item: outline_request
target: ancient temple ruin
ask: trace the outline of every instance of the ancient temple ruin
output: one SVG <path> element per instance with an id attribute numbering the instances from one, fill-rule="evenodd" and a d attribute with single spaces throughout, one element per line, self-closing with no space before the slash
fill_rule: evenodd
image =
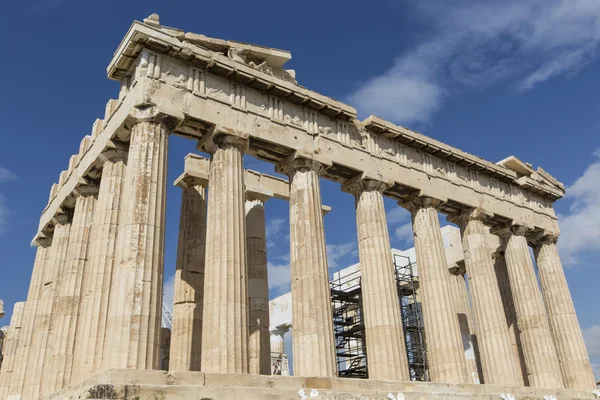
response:
<path id="1" fill-rule="evenodd" d="M 536 169 L 512 156 L 495 164 L 375 116 L 359 121 L 355 108 L 300 86 L 295 72 L 283 66 L 292 58 L 288 51 L 212 38 L 161 25 L 157 14 L 133 23 L 107 67 L 108 77 L 121 83 L 118 99 L 108 101 L 103 119 L 97 119 L 51 190 L 33 242 L 38 247 L 26 301 L 17 305 L 7 336 L 11 344 L 0 373 L 0 399 L 78 398 L 99 399 L 251 398 L 398 399 L 402 398 L 493 399 L 594 398 L 595 381 L 556 246 L 560 230 L 552 204 L 565 194 L 564 186 L 540 167 Z M 368 380 L 337 377 L 334 332 L 319 178 L 335 181 L 355 200 L 368 373 Z M 293 330 L 293 376 L 270 376 L 268 293 L 264 209 L 272 196 L 289 200 Z M 411 212 L 419 274 L 419 292 L 427 350 L 428 382 L 411 382 L 383 199 L 390 198 Z M 173 318 L 168 371 L 161 370 L 161 318 L 167 178 L 168 137 L 173 134 L 188 138 L 211 159 L 189 156 L 176 184 L 183 189 Z M 472 312 L 481 366 L 481 384 L 473 384 L 463 346 L 454 295 L 466 272 L 471 300 L 461 304 Z M 440 231 L 439 212 L 461 228 L 465 270 L 450 274 Z M 288 180 L 244 170 L 244 154 L 273 164 Z M 536 267 L 528 249 L 534 249 Z"/>

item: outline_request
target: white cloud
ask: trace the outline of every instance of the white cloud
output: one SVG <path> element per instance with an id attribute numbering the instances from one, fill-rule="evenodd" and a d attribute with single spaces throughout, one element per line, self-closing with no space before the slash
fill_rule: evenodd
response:
<path id="1" fill-rule="evenodd" d="M 268 261 L 268 279 L 269 289 L 272 293 L 271 297 L 275 297 L 290 291 L 291 283 L 291 272 L 289 263 L 277 264 Z"/>
<path id="2" fill-rule="evenodd" d="M 423 19 L 423 25 L 431 28 L 430 33 L 420 33 L 421 40 L 408 50 L 398 49 L 399 55 L 389 70 L 364 82 L 348 99 L 363 114 L 373 114 L 404 124 L 426 122 L 437 111 L 451 91 L 462 87 L 481 89 L 507 79 L 517 91 L 525 91 L 552 77 L 575 74 L 595 57 L 600 43 L 600 2 L 592 0 L 491 0 L 484 2 L 469 0 L 449 2 L 442 0 L 431 0 L 426 2 L 403 3 L 410 4 L 418 18 Z"/>
<path id="3" fill-rule="evenodd" d="M 409 212 L 403 208 L 399 206 L 395 206 L 390 210 L 386 212 L 386 218 L 388 225 L 395 225 L 401 223 L 405 221 L 410 220 L 411 217 Z"/>
<path id="4" fill-rule="evenodd" d="M 334 269 L 344 268 L 358 262 L 358 246 L 356 240 L 350 242 L 342 244 L 329 244 L 326 246 L 328 261 L 329 270 Z"/>
<path id="5" fill-rule="evenodd" d="M 3 167 L 0 167 L 0 183 L 5 182 L 16 179 L 17 177 L 14 173 L 7 169 Z"/>
<path id="6" fill-rule="evenodd" d="M 282 231 L 285 225 L 286 227 L 287 220 L 284 218 L 272 218 L 267 221 L 266 228 L 266 232 L 268 237 L 271 236 L 275 236 Z"/>
<path id="7" fill-rule="evenodd" d="M 594 325 L 589 327 L 582 330 L 583 335 L 586 345 L 588 352 L 589 358 L 600 358 L 600 325 Z"/>
<path id="8" fill-rule="evenodd" d="M 594 153 L 597 158 L 573 184 L 567 190 L 565 198 L 572 201 L 569 211 L 563 215 L 559 215 L 559 221 L 561 229 L 561 236 L 558 242 L 559 249 L 564 262 L 568 266 L 577 264 L 579 260 L 578 255 L 600 250 L 600 183 L 600 149 Z"/>
<path id="9" fill-rule="evenodd" d="M 411 243 L 412 243 L 414 239 L 413 228 L 412 223 L 408 223 L 400 225 L 396 228 L 394 232 L 396 238 L 406 244 Z"/>

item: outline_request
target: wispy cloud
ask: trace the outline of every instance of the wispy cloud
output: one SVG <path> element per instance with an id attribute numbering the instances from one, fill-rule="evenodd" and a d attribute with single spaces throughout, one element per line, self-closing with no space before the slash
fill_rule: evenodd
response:
<path id="1" fill-rule="evenodd" d="M 328 261 L 328 266 L 330 270 L 336 270 L 347 267 L 357 262 L 358 262 L 358 246 L 356 240 L 354 240 L 349 242 L 341 244 L 329 244 L 326 246 Z"/>
<path id="2" fill-rule="evenodd" d="M 389 230 L 392 237 L 400 241 L 404 245 L 411 245 L 414 240 L 413 231 L 410 213 L 406 210 L 398 206 L 395 206 L 386 212 L 386 216 Z"/>
<path id="3" fill-rule="evenodd" d="M 271 298 L 276 297 L 282 294 L 289 292 L 291 289 L 291 276 L 290 267 L 289 263 L 276 263 L 268 262 L 268 277 L 269 289 L 271 293 Z"/>
<path id="4" fill-rule="evenodd" d="M 0 166 L 0 183 L 6 182 L 17 179 L 17 175 L 5 168 Z"/>
<path id="5" fill-rule="evenodd" d="M 517 92 L 525 91 L 553 77 L 574 74 L 596 57 L 600 41 L 600 2 L 593 0 L 491 0 L 484 2 L 469 0 L 449 2 L 442 0 L 405 2 L 432 32 L 409 49 L 398 49 L 399 54 L 391 68 L 380 75 L 369 79 L 348 96 L 348 101 L 358 107 L 359 111 L 366 114 L 374 114 L 402 124 L 427 122 L 453 91 L 463 89 L 483 89 L 501 81 L 508 81 Z"/>
<path id="6" fill-rule="evenodd" d="M 597 158 L 571 186 L 567 188 L 566 199 L 572 201 L 568 213 L 558 216 L 561 229 L 561 236 L 558 244 L 562 259 L 567 266 L 577 265 L 580 256 L 594 252 L 600 251 L 600 183 L 600 148 L 594 154 Z"/>

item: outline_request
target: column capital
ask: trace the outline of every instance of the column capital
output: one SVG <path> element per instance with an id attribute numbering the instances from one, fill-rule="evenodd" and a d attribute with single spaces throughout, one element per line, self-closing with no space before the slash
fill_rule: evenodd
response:
<path id="1" fill-rule="evenodd" d="M 273 197 L 267 194 L 251 191 L 246 191 L 245 196 L 246 203 L 247 202 L 260 202 L 264 207 L 264 203 L 268 200 L 272 198 Z"/>
<path id="2" fill-rule="evenodd" d="M 56 214 L 52 219 L 52 220 L 55 224 L 56 225 L 64 225 L 70 223 L 72 218 L 72 210 L 68 209 L 63 212 L 64 213 Z"/>
<path id="3" fill-rule="evenodd" d="M 527 237 L 529 242 L 534 246 L 538 246 L 550 244 L 556 244 L 559 238 L 559 234 L 552 232 L 547 231 L 539 231 L 529 232 Z"/>
<path id="4" fill-rule="evenodd" d="M 181 189 L 197 186 L 201 186 L 205 187 L 208 186 L 208 177 L 193 176 L 185 172 L 179 176 L 174 182 L 174 186 L 180 187 Z"/>
<path id="5" fill-rule="evenodd" d="M 511 236 L 525 236 L 533 230 L 533 227 L 523 222 L 512 221 L 512 222 L 502 225 L 496 227 L 491 230 L 491 234 L 492 233 L 499 236 L 500 238 L 505 239 L 509 238 Z"/>
<path id="6" fill-rule="evenodd" d="M 373 178 L 368 177 L 363 173 L 362 173 L 344 182 L 341 187 L 341 190 L 349 193 L 356 196 L 366 191 L 377 191 L 381 193 L 393 185 L 393 183 L 388 182 L 384 182 L 380 180 Z"/>
<path id="7" fill-rule="evenodd" d="M 99 191 L 99 187 L 96 181 L 86 178 L 80 177 L 77 185 L 73 192 L 75 198 L 84 197 L 97 196 Z"/>
<path id="8" fill-rule="evenodd" d="M 291 178 L 294 173 L 299 171 L 304 172 L 311 170 L 315 171 L 317 174 L 321 174 L 325 169 L 325 165 L 321 162 L 315 159 L 297 155 L 293 153 L 291 156 L 281 161 L 277 164 L 275 168 L 276 172 L 281 173 L 287 175 Z"/>
<path id="9" fill-rule="evenodd" d="M 126 163 L 128 159 L 129 143 L 128 143 L 113 139 L 107 142 L 105 150 L 98 156 L 98 160 L 102 163 L 102 165 L 106 162 L 117 162 L 121 161 Z"/>
<path id="10" fill-rule="evenodd" d="M 159 111 L 157 106 L 148 102 L 136 105 L 130 110 L 129 117 L 133 125 L 147 122 L 159 124 L 163 125 L 168 133 L 172 132 L 184 119 L 184 115 L 176 116 Z"/>
<path id="11" fill-rule="evenodd" d="M 198 141 L 197 148 L 198 150 L 205 151 L 212 154 L 218 149 L 233 147 L 240 149 L 242 152 L 246 152 L 249 146 L 248 134 L 241 131 L 235 131 L 231 129 L 217 126 L 215 126 Z"/>
<path id="12" fill-rule="evenodd" d="M 482 208 L 478 207 L 476 208 L 469 208 L 463 209 L 456 213 L 448 215 L 446 218 L 448 222 L 455 223 L 463 229 L 469 221 L 477 220 L 484 222 L 493 216 L 494 214 Z"/>
<path id="13" fill-rule="evenodd" d="M 406 209 L 412 213 L 422 208 L 434 208 L 437 210 L 446 200 L 438 199 L 433 197 L 420 195 L 410 195 L 398 201 L 398 205 Z"/>

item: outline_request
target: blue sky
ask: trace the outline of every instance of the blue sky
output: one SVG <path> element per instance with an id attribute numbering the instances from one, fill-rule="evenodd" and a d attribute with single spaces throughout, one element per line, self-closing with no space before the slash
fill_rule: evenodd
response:
<path id="1" fill-rule="evenodd" d="M 29 245 L 52 184 L 77 150 L 82 137 L 90 132 L 94 119 L 102 117 L 107 99 L 118 96 L 118 84 L 106 79 L 106 66 L 132 21 L 159 12 L 162 24 L 219 38 L 232 39 L 290 50 L 294 56 L 288 67 L 296 70 L 298 81 L 304 86 L 356 106 L 362 118 L 375 114 L 495 162 L 511 154 L 547 170 L 569 187 L 568 196 L 556 204 L 562 226 L 561 252 L 578 314 L 593 362 L 600 376 L 600 311 L 597 285 L 600 280 L 600 90 L 598 49 L 600 44 L 600 2 L 593 0 L 513 0 L 476 2 L 471 0 L 373 1 L 306 1 L 295 3 L 267 0 L 261 2 L 127 1 L 26 0 L 4 4 L 0 19 L 0 39 L 3 55 L 0 65 L 0 255 L 0 299 L 4 299 L 8 314 L 2 322 L 7 325 L 13 303 L 25 299 L 35 251 Z M 332 182 L 322 182 L 323 202 L 334 209 L 325 219 L 330 267 L 334 269 L 357 262 L 353 198 Z M 289 282 L 287 204 L 279 199 L 267 202 L 271 295 L 286 292 Z M 169 278 L 174 271 L 180 194 L 178 188 L 169 187 L 165 276 Z M 389 200 L 387 206 L 393 247 L 412 247 L 408 215 Z M 194 150 L 193 142 L 173 136 L 170 141 L 169 184 L 181 173 L 184 155 Z M 245 166 L 271 173 L 273 167 L 248 159 Z"/>

